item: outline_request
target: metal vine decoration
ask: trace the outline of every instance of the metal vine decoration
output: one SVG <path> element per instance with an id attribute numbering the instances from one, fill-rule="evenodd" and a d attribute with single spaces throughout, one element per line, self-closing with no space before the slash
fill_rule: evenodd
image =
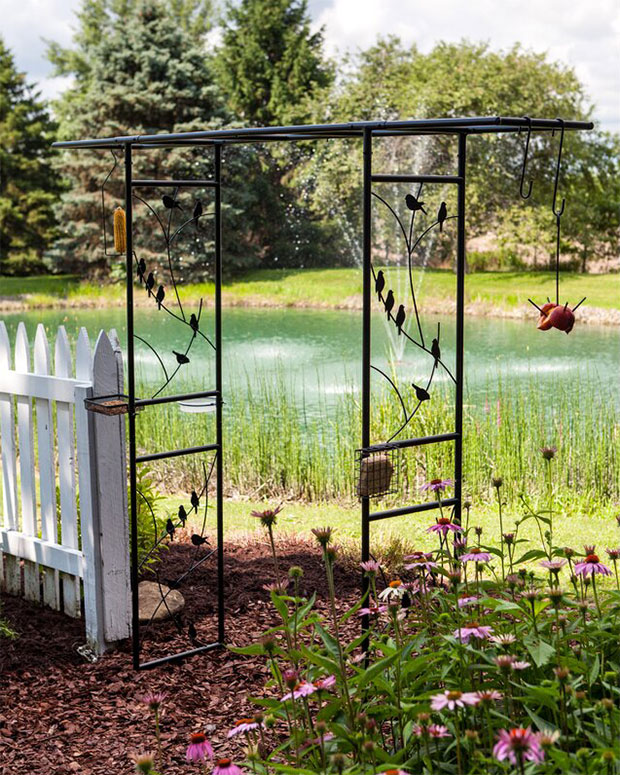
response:
<path id="1" fill-rule="evenodd" d="M 537 328 L 544 331 L 555 328 L 568 334 L 572 331 L 575 321 L 574 313 L 587 297 L 582 298 L 574 307 L 570 308 L 567 301 L 563 306 L 560 302 L 560 251 L 561 219 L 565 210 L 566 200 L 562 198 L 562 205 L 558 208 L 558 187 L 561 165 L 564 135 L 564 120 L 558 118 L 560 137 L 555 172 L 552 212 L 556 221 L 555 272 L 555 302 L 547 296 L 547 302 L 540 306 L 529 297 L 528 301 L 540 312 Z M 524 194 L 524 180 L 531 135 L 531 121 L 530 117 L 525 117 L 528 122 L 527 132 L 519 192 L 522 199 L 526 200 L 530 197 L 532 189 L 532 181 L 530 180 L 527 194 Z M 555 136 L 555 127 L 552 131 L 552 137 Z"/>
<path id="2" fill-rule="evenodd" d="M 134 338 L 146 346 L 155 356 L 163 372 L 164 381 L 150 398 L 155 398 L 164 391 L 177 375 L 183 366 L 190 363 L 189 352 L 199 336 L 215 351 L 214 343 L 201 328 L 200 323 L 204 300 L 199 301 L 198 309 L 188 315 L 182 303 L 172 261 L 172 251 L 175 241 L 184 230 L 193 223 L 198 231 L 200 219 L 206 215 L 201 200 L 195 201 L 191 218 L 186 218 L 174 231 L 172 225 L 174 211 L 183 212 L 183 208 L 178 199 L 178 187 L 175 187 L 172 196 L 166 194 L 162 196 L 161 203 L 166 214 L 163 218 L 149 202 L 135 193 L 132 197 L 145 206 L 155 219 L 161 232 L 164 242 L 167 266 L 170 277 L 170 283 L 178 309 L 177 314 L 165 300 L 171 296 L 170 289 L 156 280 L 156 272 L 150 269 L 143 258 L 139 258 L 135 250 L 133 252 L 137 279 L 158 311 L 163 311 L 188 328 L 188 342 L 182 351 L 171 350 L 174 360 L 172 369 L 166 367 L 164 360 L 153 345 L 143 337 L 134 333 Z M 101 185 L 101 199 L 104 245 L 104 254 L 109 257 L 121 257 L 120 253 L 108 253 L 107 238 L 105 200 L 105 186 L 119 164 L 116 154 L 112 151 L 114 163 Z"/>
<path id="3" fill-rule="evenodd" d="M 437 324 L 437 332 L 429 347 L 425 338 L 413 281 L 413 260 L 415 252 L 427 235 L 437 228 L 442 232 L 445 222 L 459 217 L 454 215 L 448 215 L 447 205 L 443 200 L 438 209 L 436 220 L 416 237 L 414 233 L 415 219 L 417 213 L 422 212 L 426 215 L 425 202 L 421 200 L 423 184 L 420 184 L 416 194 L 408 193 L 405 197 L 405 204 L 411 213 L 408 229 L 393 207 L 383 198 L 373 191 L 372 195 L 386 207 L 395 219 L 403 236 L 406 251 L 410 296 L 416 323 L 417 332 L 413 337 L 403 328 L 408 314 L 405 304 L 396 299 L 391 288 L 386 291 L 386 279 L 382 270 L 376 271 L 371 263 L 377 301 L 382 305 L 388 320 L 395 325 L 399 335 L 403 336 L 414 345 L 429 355 L 432 359 L 430 374 L 423 380 L 411 383 L 414 395 L 413 408 L 408 410 L 408 403 L 392 379 L 375 365 L 370 367 L 385 378 L 398 397 L 403 413 L 403 422 L 384 444 L 389 445 L 410 423 L 422 405 L 431 399 L 431 388 L 434 377 L 438 368 L 443 369 L 450 379 L 456 384 L 456 379 L 442 359 L 440 343 L 441 332 L 440 323 Z"/>
<path id="4" fill-rule="evenodd" d="M 148 510 L 153 523 L 154 539 L 153 547 L 142 557 L 138 567 L 139 572 L 144 571 L 166 541 L 173 542 L 177 530 L 185 527 L 187 521 L 193 512 L 197 516 L 201 508 L 203 515 L 200 531 L 191 533 L 190 540 L 194 548 L 190 565 L 183 573 L 174 579 L 162 578 L 158 564 L 148 570 L 155 575 L 155 580 L 159 588 L 160 601 L 154 609 L 144 628 L 151 627 L 159 610 L 163 605 L 180 634 L 186 633 L 192 645 L 201 646 L 194 622 L 185 620 L 180 613 L 173 613 L 169 607 L 167 599 L 172 591 L 177 588 L 193 571 L 209 559 L 217 549 L 211 547 L 205 533 L 209 501 L 209 486 L 217 457 L 216 453 L 212 458 L 208 471 L 203 461 L 203 485 L 199 492 L 192 490 L 189 499 L 189 504 L 181 503 L 175 516 L 168 516 L 164 529 L 160 530 L 157 519 L 149 499 L 137 488 L 138 494 Z"/>

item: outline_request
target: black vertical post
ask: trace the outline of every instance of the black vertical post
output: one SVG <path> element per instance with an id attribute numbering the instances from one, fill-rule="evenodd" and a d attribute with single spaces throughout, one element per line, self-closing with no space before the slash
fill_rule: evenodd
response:
<path id="1" fill-rule="evenodd" d="M 136 460 L 136 441 L 135 424 L 136 418 L 135 397 L 134 351 L 133 266 L 133 244 L 132 223 L 133 219 L 132 198 L 132 146 L 129 142 L 125 146 L 125 203 L 126 225 L 126 313 L 127 335 L 127 361 L 129 448 L 129 473 L 131 545 L 132 624 L 132 647 L 133 667 L 137 670 L 140 666 L 140 654 L 138 588 L 138 546 L 137 523 Z"/>
<path id="2" fill-rule="evenodd" d="M 215 220 L 215 364 L 217 397 L 216 412 L 216 436 L 217 450 L 216 473 L 217 485 L 216 508 L 217 530 L 217 561 L 218 627 L 218 641 L 223 644 L 225 635 L 224 619 L 225 615 L 224 598 L 224 559 L 223 492 L 223 448 L 222 444 L 223 428 L 222 414 L 223 410 L 222 389 L 222 316 L 221 309 L 222 263 L 222 228 L 221 205 L 221 146 L 218 142 L 214 147 L 214 178 L 216 183 L 214 212 Z"/>
<path id="3" fill-rule="evenodd" d="M 372 158 L 372 131 L 365 127 L 363 137 L 363 300 L 362 329 L 362 449 L 367 448 L 370 444 L 370 424 L 371 416 L 370 407 L 371 353 L 371 226 L 372 211 L 371 190 Z M 361 554 L 363 562 L 368 561 L 370 554 L 369 518 L 370 510 L 370 501 L 368 496 L 362 496 L 361 501 L 362 541 Z M 366 594 L 368 590 L 368 577 L 364 574 L 362 580 L 362 593 Z M 367 632 L 369 625 L 368 616 L 362 618 L 362 629 Z"/>
<path id="4" fill-rule="evenodd" d="M 454 520 L 456 524 L 460 524 L 461 518 L 462 495 L 463 457 L 463 409 L 464 365 L 464 296 L 466 261 L 465 195 L 466 191 L 466 149 L 467 133 L 460 133 L 458 139 L 458 173 L 459 179 L 457 191 L 457 213 L 458 217 L 457 250 L 456 325 L 456 363 L 455 430 L 457 436 L 455 440 L 454 484 L 454 495 L 457 501 L 454 507 Z"/>

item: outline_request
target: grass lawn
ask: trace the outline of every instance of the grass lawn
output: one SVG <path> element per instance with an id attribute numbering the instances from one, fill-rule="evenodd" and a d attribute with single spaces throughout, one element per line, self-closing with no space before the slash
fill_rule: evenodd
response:
<path id="1" fill-rule="evenodd" d="M 359 269 L 339 268 L 338 269 L 260 270 L 246 273 L 224 284 L 224 302 L 234 304 L 261 304 L 283 306 L 309 306 L 328 307 L 347 306 L 361 303 L 361 273 Z M 102 285 L 79 281 L 78 277 L 61 276 L 23 278 L 2 277 L 0 281 L 0 297 L 22 300 L 27 307 L 110 303 L 121 304 L 124 300 L 123 285 Z M 508 308 L 526 304 L 528 295 L 540 301 L 554 291 L 554 277 L 551 272 L 481 272 L 468 275 L 466 282 L 466 300 Z M 566 272 L 562 274 L 562 297 L 574 304 L 586 295 L 589 306 L 608 309 L 620 307 L 620 275 L 586 275 Z M 451 271 L 426 269 L 422 281 L 422 295 L 435 301 L 454 298 L 455 278 Z M 211 283 L 184 285 L 184 294 L 188 301 L 202 297 L 209 298 L 214 291 Z M 395 283 L 395 272 L 404 270 L 390 269 L 390 282 Z"/>
<path id="2" fill-rule="evenodd" d="M 334 542 L 346 545 L 348 549 L 359 548 L 360 534 L 360 509 L 329 503 L 310 504 L 294 502 L 285 504 L 279 516 L 275 533 L 312 538 L 311 529 L 328 525 L 335 529 Z M 438 548 L 437 537 L 426 532 L 426 528 L 435 522 L 435 513 L 424 513 L 381 521 L 371 524 L 371 549 L 376 555 L 398 553 L 400 545 L 408 551 L 417 550 L 429 551 Z M 606 515 L 581 518 L 570 515 L 560 514 L 554 518 L 554 543 L 558 546 L 570 546 L 581 552 L 584 544 L 596 544 L 601 555 L 605 556 L 604 548 L 620 546 L 620 530 L 610 508 Z M 252 509 L 261 511 L 277 503 L 225 500 L 224 505 L 225 535 L 266 541 L 266 532 L 251 514 Z M 498 547 L 500 531 L 496 509 L 487 506 L 471 510 L 470 525 L 483 527 L 482 543 Z M 533 541 L 530 545 L 521 544 L 522 551 L 517 553 L 517 558 L 528 549 L 540 547 L 540 540 L 534 520 L 529 520 L 519 529 L 519 537 Z M 158 502 L 158 514 L 176 513 L 182 498 L 167 497 Z M 507 509 L 504 514 L 504 533 L 514 530 L 515 519 L 521 517 L 521 510 L 517 512 Z M 211 533 L 215 516 L 210 510 L 207 532 Z M 197 523 L 195 528 L 200 530 L 201 525 Z"/>

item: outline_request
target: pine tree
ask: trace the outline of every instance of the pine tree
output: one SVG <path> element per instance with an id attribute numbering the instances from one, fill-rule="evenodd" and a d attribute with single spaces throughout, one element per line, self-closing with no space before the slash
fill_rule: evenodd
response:
<path id="1" fill-rule="evenodd" d="M 333 80 L 333 67 L 324 59 L 322 51 L 322 31 L 311 33 L 306 0 L 242 0 L 238 5 L 228 2 L 221 46 L 216 55 L 216 66 L 232 112 L 245 126 L 297 124 L 311 121 Z M 304 203 L 299 201 L 295 188 L 295 181 L 313 153 L 312 145 L 271 145 L 257 150 L 257 160 L 246 173 L 243 185 L 255 195 L 245 204 L 246 221 L 253 246 L 263 265 L 280 267 L 313 265 L 323 262 L 328 239 Z"/>
<path id="2" fill-rule="evenodd" d="M 330 86 L 333 79 L 332 69 L 324 60 L 322 51 L 323 39 L 322 31 L 311 34 L 306 0 L 242 0 L 239 5 L 228 3 L 222 48 L 219 52 L 219 67 L 223 85 L 228 95 L 231 108 L 244 123 L 259 125 L 302 123 L 308 119 L 312 111 L 312 102 L 322 90 Z"/>
<path id="3" fill-rule="evenodd" d="M 221 125 L 225 112 L 200 40 L 176 17 L 175 8 L 180 5 L 190 8 L 191 2 L 161 3 L 154 0 L 128 0 L 124 1 L 87 0 L 82 8 L 75 52 L 66 52 L 54 47 L 51 56 L 65 73 L 72 70 L 76 78 L 75 86 L 63 95 L 57 108 L 61 123 L 59 133 L 63 139 L 197 130 Z M 110 152 L 81 150 L 62 153 L 58 167 L 70 180 L 70 188 L 63 200 L 61 214 L 65 233 L 54 250 L 58 262 L 63 268 L 84 273 L 108 275 L 109 269 L 122 262 L 105 254 L 102 239 L 101 185 L 115 163 Z M 158 150 L 135 153 L 134 177 L 165 178 L 211 177 L 211 153 L 198 149 L 174 151 Z M 206 275 L 208 246 L 205 242 L 206 220 L 205 229 L 185 229 L 178 242 L 175 255 L 182 258 L 181 270 Z M 148 208 L 136 199 L 135 214 L 136 239 L 146 259 L 162 259 L 163 244 Z M 106 185 L 105 214 L 109 239 L 112 210 L 122 203 L 123 159 L 119 149 L 118 163 Z M 155 193 L 152 189 L 136 192 L 156 208 L 161 210 L 162 190 Z M 193 193 L 183 192 L 185 212 L 193 210 Z M 115 253 L 108 238 L 108 255 Z"/>
<path id="4" fill-rule="evenodd" d="M 59 190 L 58 178 L 51 168 L 52 151 L 50 146 L 54 138 L 55 126 L 33 86 L 27 83 L 24 74 L 17 71 L 12 54 L 0 38 L 0 274 L 26 274 L 44 269 L 42 258 L 55 233 L 56 221 L 55 215 L 56 201 Z"/>

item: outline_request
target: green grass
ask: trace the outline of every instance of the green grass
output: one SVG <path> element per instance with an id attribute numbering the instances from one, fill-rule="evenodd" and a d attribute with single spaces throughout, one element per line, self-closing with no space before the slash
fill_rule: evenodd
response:
<path id="1" fill-rule="evenodd" d="M 307 504 L 296 502 L 285 503 L 277 521 L 276 535 L 313 539 L 311 528 L 328 525 L 335 529 L 334 542 L 359 546 L 361 518 L 359 506 L 346 506 L 330 503 Z M 389 553 L 400 544 L 407 550 L 431 551 L 437 548 L 437 537 L 426 532 L 426 528 L 434 522 L 434 514 L 430 513 L 400 517 L 371 524 L 371 546 L 376 553 Z M 613 515 L 609 513 L 594 516 L 580 521 L 575 514 L 563 512 L 554 519 L 555 544 L 559 546 L 570 546 L 580 551 L 584 544 L 595 544 L 603 555 L 605 547 L 620 546 L 620 530 Z M 270 502 L 224 500 L 225 536 L 235 539 L 267 541 L 266 532 L 251 514 L 252 510 L 261 510 L 278 504 L 277 499 Z M 472 508 L 469 526 L 481 526 L 483 530 L 481 540 L 483 544 L 499 547 L 499 526 L 496 509 L 488 505 Z M 175 515 L 182 500 L 182 496 L 167 496 L 159 502 L 159 513 Z M 513 529 L 515 520 L 523 517 L 523 509 L 516 508 L 505 511 L 503 519 L 505 532 Z M 538 547 L 539 539 L 533 520 L 521 526 L 519 536 L 531 540 Z M 215 512 L 210 510 L 206 532 L 212 535 L 214 531 Z M 199 531 L 202 525 L 195 523 L 195 528 Z"/>
<path id="2" fill-rule="evenodd" d="M 601 384 L 591 391 L 578 382 L 567 384 L 559 380 L 548 387 L 555 400 L 549 405 L 547 392 L 538 390 L 535 376 L 518 386 L 496 382 L 488 384 L 489 411 L 483 396 L 467 398 L 464 416 L 464 490 L 479 504 L 491 498 L 490 478 L 501 474 L 505 481 L 504 494 L 511 506 L 518 504 L 521 492 L 539 496 L 543 484 L 544 464 L 539 447 L 549 444 L 558 446 L 557 469 L 561 509 L 575 516 L 594 516 L 620 502 L 620 430 L 612 387 Z M 329 501 L 350 504 L 355 498 L 355 450 L 360 428 L 360 409 L 356 394 L 345 393 L 334 407 L 321 407 L 317 415 L 307 418 L 284 375 L 274 381 L 259 376 L 241 390 L 231 390 L 225 406 L 224 468 L 226 492 L 254 499 L 260 497 L 318 502 Z M 201 422 L 192 421 L 171 403 L 152 408 L 149 424 L 137 422 L 137 448 L 152 449 L 197 446 L 214 437 L 214 418 L 205 414 Z M 419 500 L 421 483 L 435 477 L 450 476 L 453 469 L 453 444 L 434 444 L 402 451 L 397 499 L 381 501 L 380 508 Z M 419 412 L 408 431 L 413 437 L 444 433 L 453 426 L 452 391 L 443 387 L 435 391 L 433 412 Z M 169 492 L 189 491 L 202 477 L 198 456 L 189 456 L 178 466 L 178 461 L 158 463 L 153 472 L 157 482 L 164 482 Z M 401 422 L 398 403 L 391 396 L 381 393 L 373 404 L 372 439 L 386 439 Z M 501 411 L 499 425 L 496 400 Z"/>
<path id="3" fill-rule="evenodd" d="M 361 270 L 353 268 L 321 269 L 257 270 L 224 282 L 224 303 L 243 304 L 331 307 L 360 305 L 361 301 Z M 27 307 L 90 304 L 122 304 L 124 300 L 123 285 L 103 285 L 80 281 L 77 277 L 65 276 L 22 278 L 4 277 L 0 279 L 0 297 L 22 300 Z M 466 282 L 466 301 L 487 303 L 495 307 L 510 308 L 527 304 L 528 296 L 540 300 L 554 293 L 554 278 L 551 272 L 481 272 L 468 275 Z M 589 306 L 609 309 L 620 308 L 620 275 L 586 275 L 566 272 L 562 274 L 562 297 L 574 303 L 586 295 Z M 446 270 L 425 269 L 422 290 L 426 299 L 434 302 L 454 298 L 455 280 L 453 273 Z M 213 283 L 184 285 L 184 297 L 189 301 L 212 297 Z M 390 269 L 391 273 L 406 270 Z"/>

